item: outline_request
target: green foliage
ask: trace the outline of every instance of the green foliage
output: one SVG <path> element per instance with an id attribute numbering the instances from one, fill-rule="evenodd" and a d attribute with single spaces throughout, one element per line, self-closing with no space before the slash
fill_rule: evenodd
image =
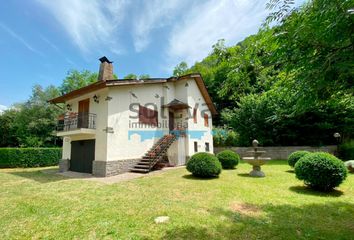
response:
<path id="1" fill-rule="evenodd" d="M 146 79 L 150 78 L 150 75 L 148 74 L 141 74 L 139 77 L 139 79 Z"/>
<path id="2" fill-rule="evenodd" d="M 66 78 L 64 79 L 62 84 L 59 88 L 62 94 L 65 94 L 77 89 L 84 87 L 97 81 L 98 77 L 98 74 L 87 70 L 82 70 L 81 72 L 77 70 L 73 70 L 68 71 Z"/>
<path id="3" fill-rule="evenodd" d="M 138 79 L 138 76 L 132 73 L 128 74 L 123 78 L 126 79 Z"/>
<path id="4" fill-rule="evenodd" d="M 61 156 L 61 148 L 0 148 L 0 168 L 27 167 L 39 167 L 57 165 Z"/>
<path id="5" fill-rule="evenodd" d="M 347 175 L 347 170 L 343 162 L 334 156 L 328 153 L 320 152 L 308 154 L 301 158 L 295 165 L 295 169 L 296 177 L 301 180 L 304 180 L 304 183 L 312 188 L 324 191 L 328 191 L 338 186 L 346 179 Z"/>
<path id="6" fill-rule="evenodd" d="M 219 152 L 216 156 L 220 162 L 224 170 L 225 169 L 231 169 L 235 168 L 238 164 L 240 160 L 240 156 L 236 153 L 233 151 L 229 150 L 226 150 Z"/>
<path id="7" fill-rule="evenodd" d="M 354 140 L 350 140 L 343 143 L 338 146 L 338 151 L 339 157 L 343 160 L 349 160 L 354 159 Z"/>
<path id="8" fill-rule="evenodd" d="M 334 97 L 339 99 L 348 93 L 352 95 L 353 77 L 354 74 L 353 69 L 354 56 L 353 52 L 354 44 L 354 16 L 348 13 L 348 9 L 353 8 L 353 0 L 347 0 L 337 1 L 331 0 L 312 0 L 302 6 L 302 7 L 291 12 L 283 9 L 283 15 L 278 18 L 282 23 L 274 28 L 275 34 L 274 41 L 278 42 L 278 48 L 275 49 L 273 61 L 281 65 L 285 72 L 289 73 L 293 73 L 296 80 L 296 88 L 298 89 L 296 111 L 303 111 L 311 106 L 323 103 Z"/>
<path id="9" fill-rule="evenodd" d="M 213 131 L 213 140 L 214 146 L 218 146 L 216 147 L 223 146 L 237 146 L 239 142 L 239 136 L 235 131 L 231 130 L 226 130 L 222 128 L 214 128 Z"/>
<path id="10" fill-rule="evenodd" d="M 18 104 L 0 115 L 0 147 L 15 147 L 19 146 L 24 147 L 34 147 L 53 146 L 58 139 L 52 134 L 56 126 L 56 117 L 62 110 L 56 106 L 50 104 L 46 101 L 60 95 L 59 90 L 53 86 L 50 86 L 44 89 L 40 85 L 35 85 L 32 90 L 32 94 L 29 99 L 24 103 Z"/>
<path id="11" fill-rule="evenodd" d="M 188 66 L 186 62 L 183 61 L 177 65 L 174 69 L 173 72 L 173 76 L 177 76 L 177 77 L 182 75 L 185 74 L 188 69 Z"/>
<path id="12" fill-rule="evenodd" d="M 264 145 L 315 145 L 336 144 L 332 133 L 341 132 L 346 140 L 352 138 L 354 131 L 354 111 L 353 82 L 354 77 L 353 64 L 354 14 L 348 14 L 347 10 L 353 6 L 352 1 L 312 0 L 298 8 L 294 8 L 293 2 L 286 0 L 271 0 L 267 7 L 273 11 L 265 23 L 278 22 L 271 28 L 265 24 L 257 34 L 248 37 L 234 46 L 225 47 L 224 40 L 220 40 L 214 45 L 211 54 L 201 61 L 196 63 L 189 69 L 183 69 L 183 74 L 194 72 L 201 72 L 209 92 L 217 108 L 221 115 L 213 120 L 214 125 L 220 126 L 225 125 L 233 128 L 239 135 L 239 145 L 248 147 L 252 138 L 257 138 Z"/>
<path id="13" fill-rule="evenodd" d="M 186 167 L 188 171 L 192 173 L 194 176 L 199 177 L 207 178 L 210 177 L 217 177 L 221 172 L 221 164 L 216 156 L 213 155 L 209 153 L 200 152 L 202 153 L 197 153 L 192 156 L 188 162 Z"/>
<path id="14" fill-rule="evenodd" d="M 346 166 L 349 172 L 354 173 L 354 160 L 350 160 L 345 162 L 345 166 Z"/>
<path id="15" fill-rule="evenodd" d="M 294 167 L 297 162 L 304 156 L 310 153 L 311 152 L 305 151 L 297 151 L 292 153 L 291 153 L 288 158 L 288 162 L 289 166 Z"/>

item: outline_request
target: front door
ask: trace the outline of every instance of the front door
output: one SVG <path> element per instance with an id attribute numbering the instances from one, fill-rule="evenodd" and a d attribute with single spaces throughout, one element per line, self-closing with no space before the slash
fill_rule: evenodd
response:
<path id="1" fill-rule="evenodd" d="M 78 116 L 78 128 L 88 128 L 89 120 L 89 104 L 90 100 L 88 99 L 84 99 L 86 100 L 79 101 Z"/>
<path id="2" fill-rule="evenodd" d="M 82 140 L 78 141 L 72 141 L 71 144 L 71 150 L 70 169 L 71 171 L 87 173 L 92 173 L 92 164 L 94 160 L 95 154 L 95 140 Z"/>
<path id="3" fill-rule="evenodd" d="M 170 111 L 169 112 L 169 129 L 170 131 L 174 130 L 174 113 Z"/>

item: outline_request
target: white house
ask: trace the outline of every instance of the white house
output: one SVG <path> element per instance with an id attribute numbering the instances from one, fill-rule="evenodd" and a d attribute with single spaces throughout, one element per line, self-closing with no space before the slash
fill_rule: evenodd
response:
<path id="1" fill-rule="evenodd" d="M 113 79 L 113 65 L 106 57 L 102 57 L 99 74 L 98 81 L 92 84 L 51 100 L 53 104 L 64 103 L 66 113 L 58 122 L 57 136 L 63 137 L 63 153 L 59 165 L 61 172 L 67 170 L 90 173 L 96 176 L 112 176 L 126 171 L 149 172 L 157 162 L 167 161 L 172 165 L 184 165 L 189 157 L 197 152 L 213 152 L 212 123 L 212 115 L 216 114 L 216 110 L 208 93 L 202 78 L 201 74 L 190 74 L 178 77 L 122 80 Z"/>

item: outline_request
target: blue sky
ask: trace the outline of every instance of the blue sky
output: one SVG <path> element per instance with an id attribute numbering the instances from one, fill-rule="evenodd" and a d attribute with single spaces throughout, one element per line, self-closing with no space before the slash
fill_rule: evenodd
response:
<path id="1" fill-rule="evenodd" d="M 153 0 L 146 1 L 134 0 L 28 0 L 3 1 L 0 10 L 0 111 L 5 106 L 9 106 L 16 102 L 25 101 L 31 93 L 31 89 L 34 84 L 40 84 L 45 87 L 51 84 L 58 86 L 66 75 L 67 71 L 71 69 L 98 71 L 98 58 L 104 55 L 114 62 L 114 72 L 121 78 L 129 73 L 142 74 L 148 74 L 152 77 L 166 77 L 170 76 L 175 65 L 184 60 L 190 65 L 204 58 L 211 50 L 211 46 L 219 39 L 225 39 L 227 45 L 236 44 L 247 36 L 256 32 L 267 14 L 264 0 Z"/>

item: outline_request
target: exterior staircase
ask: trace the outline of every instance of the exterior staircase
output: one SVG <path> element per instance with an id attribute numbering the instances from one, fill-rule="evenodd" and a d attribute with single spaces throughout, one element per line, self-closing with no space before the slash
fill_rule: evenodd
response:
<path id="1" fill-rule="evenodd" d="M 152 147 L 142 158 L 138 163 L 131 168 L 129 170 L 133 172 L 146 173 L 150 172 L 154 166 L 166 156 L 168 148 L 170 147 L 172 143 L 176 140 L 176 136 L 171 134 L 167 134 L 169 135 L 165 135 L 156 142 Z"/>

